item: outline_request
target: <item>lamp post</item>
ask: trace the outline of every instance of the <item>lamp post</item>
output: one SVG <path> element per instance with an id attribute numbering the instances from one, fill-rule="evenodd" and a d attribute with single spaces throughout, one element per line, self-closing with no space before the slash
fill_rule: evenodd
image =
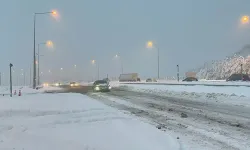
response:
<path id="1" fill-rule="evenodd" d="M 99 63 L 96 62 L 96 60 L 92 60 L 91 62 L 93 65 L 97 64 L 98 69 L 97 67 L 98 71 L 97 69 L 98 81 L 99 79 Z"/>
<path id="2" fill-rule="evenodd" d="M 13 64 L 10 63 L 9 65 L 10 69 L 10 97 L 12 97 L 12 70 Z"/>
<path id="3" fill-rule="evenodd" d="M 121 65 L 121 72 L 123 75 L 123 63 L 121 58 L 122 57 L 116 54 L 115 57 L 115 58 L 119 58 Z"/>
<path id="4" fill-rule="evenodd" d="M 57 15 L 57 12 L 55 11 L 51 11 L 53 12 L 46 12 L 38 13 L 34 13 L 34 30 L 33 45 L 33 89 L 35 89 L 36 85 L 36 15 L 43 15 L 48 14 Z"/>
<path id="5" fill-rule="evenodd" d="M 0 71 L 0 87 L 2 84 L 2 75 Z"/>
<path id="6" fill-rule="evenodd" d="M 179 83 L 179 65 L 177 65 L 177 79 Z"/>
<path id="7" fill-rule="evenodd" d="M 40 56 L 44 56 L 42 55 L 40 55 L 40 45 L 46 45 L 48 47 L 52 47 L 53 46 L 53 42 L 51 41 L 46 41 L 48 42 L 39 43 L 38 46 L 37 56 L 38 58 L 37 57 L 38 61 L 37 59 L 38 67 L 38 71 L 36 72 L 38 72 L 37 76 L 38 80 L 37 79 L 37 84 L 40 85 Z"/>
<path id="8" fill-rule="evenodd" d="M 157 49 L 157 61 L 158 75 L 158 80 L 160 77 L 160 65 L 159 61 L 160 61 L 159 51 L 159 47 L 154 43 L 152 41 L 148 41 L 147 43 L 147 47 L 149 48 L 153 48 L 153 47 Z"/>

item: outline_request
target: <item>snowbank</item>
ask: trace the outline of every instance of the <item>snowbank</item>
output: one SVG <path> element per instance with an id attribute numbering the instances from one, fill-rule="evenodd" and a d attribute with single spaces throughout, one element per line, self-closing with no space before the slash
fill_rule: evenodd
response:
<path id="1" fill-rule="evenodd" d="M 244 87 L 224 86 L 209 86 L 197 85 L 191 86 L 177 85 L 179 86 L 171 85 L 144 85 L 130 84 L 125 86 L 130 87 L 127 89 L 131 90 L 149 93 L 152 93 L 162 95 L 175 97 L 182 98 L 186 98 L 196 100 L 202 100 L 200 101 L 208 100 L 216 102 L 220 102 L 229 103 L 236 105 L 240 105 L 249 106 L 250 108 L 250 87 Z"/>
<path id="2" fill-rule="evenodd" d="M 27 86 L 14 86 L 12 92 L 13 90 L 13 94 L 16 90 L 16 93 L 20 92 L 18 91 L 21 90 L 21 93 L 24 94 L 31 94 L 42 93 L 48 91 L 55 91 L 62 90 L 61 88 L 57 87 L 53 87 L 49 86 L 47 87 L 43 87 L 37 90 L 29 87 Z M 6 94 L 4 95 L 9 95 L 10 93 L 9 87 L 5 86 L 4 87 L 0 87 L 0 95 Z"/>
<path id="3" fill-rule="evenodd" d="M 152 126 L 141 121 L 133 116 L 128 115 L 115 109 L 100 103 L 86 96 L 79 94 L 35 94 L 33 95 L 25 95 L 21 97 L 12 97 L 14 98 L 5 97 L 0 99 L 0 118 L 5 120 L 0 122 L 0 149 L 31 150 L 60 150 L 71 150 L 75 149 L 90 150 L 167 150 L 180 150 L 181 148 L 179 142 L 168 135 Z"/>

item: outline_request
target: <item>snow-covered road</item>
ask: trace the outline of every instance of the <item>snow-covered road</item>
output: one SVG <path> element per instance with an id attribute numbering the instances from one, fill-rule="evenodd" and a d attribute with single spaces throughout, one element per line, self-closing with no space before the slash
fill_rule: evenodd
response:
<path id="1" fill-rule="evenodd" d="M 182 150 L 183 148 L 177 139 L 170 136 L 166 133 L 159 130 L 153 126 L 136 117 L 105 105 L 85 95 L 68 93 L 60 94 L 29 94 L 18 97 L 16 96 L 12 98 L 6 97 L 0 97 L 0 149 L 7 150 L 79 150 L 151 150 Z"/>
<path id="2" fill-rule="evenodd" d="M 149 120 L 153 124 L 164 131 L 171 132 L 172 136 L 180 138 L 181 143 L 188 145 L 187 149 L 194 150 L 250 150 L 250 116 L 249 118 L 250 111 L 249 107 L 240 105 L 232 105 L 229 103 L 219 103 L 215 101 L 198 101 L 195 99 L 189 99 L 173 97 L 156 93 L 150 93 L 138 91 L 133 91 L 130 89 L 121 87 L 109 93 L 91 93 L 90 97 L 97 99 L 106 104 L 119 109 L 128 111 L 133 114 Z"/>

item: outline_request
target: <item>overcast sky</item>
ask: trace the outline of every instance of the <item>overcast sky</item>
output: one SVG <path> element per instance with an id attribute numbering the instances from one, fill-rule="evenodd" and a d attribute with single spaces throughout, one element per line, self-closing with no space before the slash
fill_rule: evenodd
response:
<path id="1" fill-rule="evenodd" d="M 56 19 L 48 15 L 41 15 L 37 16 L 37 43 L 43 42 L 51 39 L 54 43 L 54 49 L 49 49 L 44 46 L 41 47 L 41 52 L 44 56 L 41 57 L 41 72 L 43 72 L 44 80 L 48 78 L 74 78 L 91 79 L 92 74 L 96 76 L 97 67 L 90 64 L 94 58 L 100 67 L 100 76 L 117 76 L 121 71 L 121 59 L 125 73 L 135 72 L 139 73 L 141 77 L 157 77 L 157 49 L 146 49 L 146 42 L 150 40 L 154 41 L 160 49 L 160 77 L 176 75 L 176 65 L 179 64 L 182 74 L 187 70 L 201 66 L 204 62 L 214 60 L 220 59 L 237 51 L 250 41 L 250 24 L 243 26 L 239 24 L 239 18 L 243 15 L 250 15 L 250 0 L 2 0 L 0 6 L 0 41 L 1 45 L 0 66 L 0 71 L 7 74 L 8 70 L 8 65 L 11 61 L 14 65 L 14 69 L 18 72 L 23 68 L 29 76 L 29 69 L 32 63 L 33 47 L 33 18 L 34 12 L 43 12 L 50 11 L 54 9 L 58 11 L 60 17 Z M 120 59 L 114 59 L 115 54 L 121 55 Z M 62 66 L 63 71 L 59 71 Z M 76 69 L 73 65 L 77 65 Z M 51 70 L 50 75 L 48 70 Z"/>

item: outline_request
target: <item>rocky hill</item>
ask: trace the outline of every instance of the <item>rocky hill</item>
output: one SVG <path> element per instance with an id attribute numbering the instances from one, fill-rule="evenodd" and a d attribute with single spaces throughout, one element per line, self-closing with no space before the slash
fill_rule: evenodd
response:
<path id="1" fill-rule="evenodd" d="M 242 49 L 231 56 L 227 57 L 226 58 L 222 60 L 214 61 L 207 63 L 203 64 L 205 65 L 195 70 L 196 73 L 197 71 L 197 76 L 200 80 L 201 79 L 220 80 L 228 78 L 231 74 L 236 73 L 241 73 L 241 65 L 242 63 L 242 67 L 243 73 L 250 74 L 250 45 L 246 45 L 246 46 L 242 48 Z"/>

